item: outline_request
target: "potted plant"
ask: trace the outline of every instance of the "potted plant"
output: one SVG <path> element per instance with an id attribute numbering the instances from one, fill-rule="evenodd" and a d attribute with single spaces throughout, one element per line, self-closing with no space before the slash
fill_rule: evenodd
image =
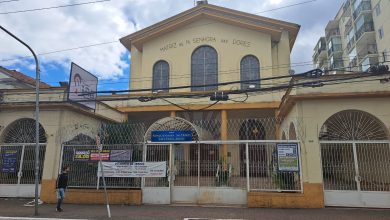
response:
<path id="1" fill-rule="evenodd" d="M 221 157 L 219 161 L 218 162 L 216 176 L 216 186 L 229 186 L 230 184 L 230 179 L 232 171 L 232 169 L 233 169 L 231 164 L 226 162 L 226 159 Z"/>

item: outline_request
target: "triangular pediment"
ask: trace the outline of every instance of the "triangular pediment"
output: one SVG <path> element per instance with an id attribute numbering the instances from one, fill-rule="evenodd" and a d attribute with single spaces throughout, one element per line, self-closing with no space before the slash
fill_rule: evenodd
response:
<path id="1" fill-rule="evenodd" d="M 130 51 L 133 44 L 138 50 L 142 51 L 144 43 L 162 35 L 173 31 L 197 21 L 201 19 L 210 19 L 216 21 L 257 31 L 269 34 L 273 42 L 279 42 L 283 31 L 288 31 L 290 39 L 290 48 L 292 49 L 298 33 L 300 26 L 296 24 L 283 21 L 260 16 L 242 12 L 217 6 L 209 4 L 202 4 L 155 24 L 120 39 L 121 43 Z"/>

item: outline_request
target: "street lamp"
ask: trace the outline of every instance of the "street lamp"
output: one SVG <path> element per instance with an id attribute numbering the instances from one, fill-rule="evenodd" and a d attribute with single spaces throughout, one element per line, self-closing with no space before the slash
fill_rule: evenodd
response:
<path id="1" fill-rule="evenodd" d="M 38 196 L 39 176 L 39 95 L 40 77 L 40 73 L 39 62 L 37 57 L 33 50 L 24 42 L 10 32 L 0 25 L 0 29 L 1 29 L 18 41 L 29 49 L 33 55 L 35 60 L 36 66 L 36 95 L 35 116 L 36 138 L 35 159 L 35 214 L 37 217 L 38 213 Z"/>

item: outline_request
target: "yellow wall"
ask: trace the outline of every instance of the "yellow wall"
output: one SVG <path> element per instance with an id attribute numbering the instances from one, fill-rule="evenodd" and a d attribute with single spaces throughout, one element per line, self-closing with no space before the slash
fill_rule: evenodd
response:
<path id="1" fill-rule="evenodd" d="M 49 179 L 56 178 L 59 170 L 59 166 L 61 146 L 62 143 L 70 140 L 78 134 L 82 133 L 93 138 L 100 125 L 100 121 L 98 120 L 73 111 L 55 109 L 57 110 L 40 110 L 40 123 L 46 133 L 47 142 L 46 149 L 43 173 L 42 175 L 42 179 Z M 4 131 L 12 122 L 20 119 L 27 118 L 35 120 L 34 112 L 30 108 L 25 110 L 2 110 L 0 113 L 1 128 L 0 134 L 3 139 Z"/>
<path id="2" fill-rule="evenodd" d="M 288 73 L 288 67 L 272 70 L 271 66 L 277 66 L 280 64 L 290 64 L 290 50 L 288 32 L 283 32 L 281 41 L 272 48 L 271 40 L 271 36 L 267 34 L 230 25 L 217 22 L 213 20 L 205 19 L 201 19 L 173 32 L 163 35 L 144 44 L 142 52 L 137 51 L 133 46 L 131 53 L 132 56 L 130 89 L 151 88 L 152 84 L 151 80 L 152 76 L 153 65 L 160 60 L 166 60 L 170 66 L 170 87 L 175 86 L 190 85 L 191 57 L 192 52 L 198 47 L 204 45 L 209 45 L 216 49 L 218 56 L 219 83 L 224 82 L 240 80 L 240 60 L 246 55 L 255 55 L 259 60 L 261 69 L 260 74 L 261 78 L 268 77 L 273 75 L 284 74 Z M 230 85 L 228 86 L 220 86 L 220 90 L 238 89 L 240 85 Z M 181 89 L 174 92 L 185 91 L 190 91 L 190 89 Z"/>
<path id="3" fill-rule="evenodd" d="M 323 188 L 322 184 L 313 184 L 305 183 L 303 187 L 304 191 L 303 193 L 278 193 L 256 192 L 249 192 L 247 197 L 248 203 L 248 207 L 253 208 L 324 208 L 324 195 Z"/>
<path id="4" fill-rule="evenodd" d="M 103 189 L 98 190 L 94 189 L 68 189 L 65 198 L 64 203 L 77 204 L 104 204 L 106 203 L 104 191 Z M 117 189 L 113 190 L 107 190 L 108 196 L 109 204 L 130 205 L 141 205 L 142 201 L 142 193 L 140 189 L 127 189 L 129 190 L 121 189 Z M 56 180 L 52 179 L 53 180 L 42 180 L 42 189 L 40 199 L 46 203 L 56 203 L 57 199 L 56 198 L 55 188 Z"/>

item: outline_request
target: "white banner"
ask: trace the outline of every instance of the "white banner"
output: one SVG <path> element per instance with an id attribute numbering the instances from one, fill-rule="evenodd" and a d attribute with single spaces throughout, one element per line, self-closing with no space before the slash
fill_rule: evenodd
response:
<path id="1" fill-rule="evenodd" d="M 104 177 L 166 177 L 166 161 L 161 162 L 133 162 L 135 163 L 127 162 L 102 162 L 104 174 Z M 101 172 L 101 168 L 99 165 L 98 170 L 98 177 L 102 176 Z"/>

